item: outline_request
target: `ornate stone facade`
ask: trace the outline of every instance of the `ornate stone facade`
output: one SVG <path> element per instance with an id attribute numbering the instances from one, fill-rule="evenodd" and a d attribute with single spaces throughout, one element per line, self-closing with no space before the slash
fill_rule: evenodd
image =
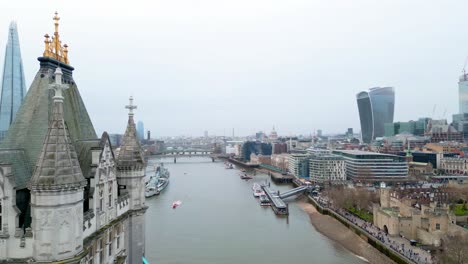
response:
<path id="1" fill-rule="evenodd" d="M 141 263 L 145 248 L 144 231 L 144 214 L 146 210 L 144 191 L 145 164 L 139 144 L 133 144 L 137 140 L 134 132 L 133 111 L 129 116 L 126 138 L 122 145 L 123 153 L 130 149 L 135 155 L 115 157 L 108 134 L 104 132 L 101 138 L 97 138 L 93 127 L 72 75 L 73 67 L 51 57 L 39 57 L 41 66 L 18 113 L 17 117 L 0 149 L 0 262 L 25 263 L 45 262 L 78 263 Z"/>

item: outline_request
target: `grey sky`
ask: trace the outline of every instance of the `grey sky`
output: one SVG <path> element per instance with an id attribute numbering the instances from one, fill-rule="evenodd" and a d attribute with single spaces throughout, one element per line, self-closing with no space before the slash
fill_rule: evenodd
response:
<path id="1" fill-rule="evenodd" d="M 447 119 L 458 110 L 457 81 L 468 53 L 467 1 L 390 1 L 236 0 L 229 1 L 211 0 L 53 1 L 26 1 L 17 0 L 0 2 L 0 49 L 2 63 L 9 22 L 13 19 L 17 21 L 27 84 L 30 84 L 39 66 L 37 59 L 43 53 L 43 34 L 53 32 L 53 13 L 57 10 L 61 19 L 61 39 L 70 46 L 69 59 L 75 69 L 74 76 L 93 122 L 98 132 L 124 133 L 127 118 L 125 108 L 129 95 L 134 95 L 137 106 L 136 119 L 142 120 L 154 136 L 179 135 L 202 135 L 205 129 L 211 134 L 230 135 L 233 127 L 238 135 L 251 134 L 258 130 L 270 131 L 274 124 L 280 135 L 309 134 L 315 129 L 323 129 L 324 133 L 344 132 L 348 126 L 360 131 L 355 95 L 358 91 L 375 86 L 394 86 L 396 90 L 395 121 L 404 121 L 424 116 L 432 117 L 433 107 L 437 105 L 434 118 L 442 118 L 445 108 Z"/>

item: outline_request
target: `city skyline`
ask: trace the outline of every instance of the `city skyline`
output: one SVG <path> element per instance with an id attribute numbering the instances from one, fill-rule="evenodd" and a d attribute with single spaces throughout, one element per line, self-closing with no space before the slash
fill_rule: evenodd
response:
<path id="1" fill-rule="evenodd" d="M 129 95 L 133 95 L 139 106 L 138 119 L 143 121 L 154 137 L 188 134 L 201 135 L 206 129 L 213 135 L 229 135 L 234 126 L 237 135 L 248 135 L 275 125 L 280 135 L 301 134 L 307 135 L 320 128 L 326 133 L 340 133 L 350 126 L 359 132 L 359 117 L 355 100 L 355 93 L 376 86 L 391 86 L 399 88 L 395 108 L 395 121 L 406 121 L 424 116 L 435 118 L 447 117 L 458 112 L 458 79 L 468 52 L 460 43 L 468 43 L 468 36 L 459 33 L 465 24 L 461 6 L 467 3 L 428 5 L 418 3 L 394 2 L 390 4 L 359 1 L 354 3 L 294 1 L 286 3 L 265 1 L 226 3 L 211 1 L 177 3 L 140 1 L 130 6 L 120 2 L 112 2 L 112 12 L 107 13 L 105 22 L 101 17 L 110 2 L 102 1 L 90 10 L 85 3 L 63 3 L 55 0 L 40 4 L 33 1 L 6 2 L 0 13 L 0 46 L 5 45 L 9 20 L 15 19 L 19 25 L 26 79 L 32 79 L 37 69 L 36 58 L 42 54 L 43 34 L 49 30 L 46 26 L 50 16 L 42 16 L 57 10 L 65 23 L 61 34 L 69 40 L 71 65 L 76 68 L 75 75 L 93 123 L 100 124 L 96 129 L 99 135 L 104 129 L 113 134 L 122 131 L 126 124 L 122 120 L 126 112 L 122 107 Z M 101 112 L 100 98 L 107 98 L 109 110 L 116 114 L 109 117 Z M 399 20 L 388 19 L 388 14 L 398 14 Z M 130 50 L 138 50 L 143 55 L 135 56 Z M 259 99 L 263 102 L 262 107 L 257 107 Z M 26 3 L 31 9 L 21 9 Z M 175 120 L 168 126 L 169 119 Z"/>

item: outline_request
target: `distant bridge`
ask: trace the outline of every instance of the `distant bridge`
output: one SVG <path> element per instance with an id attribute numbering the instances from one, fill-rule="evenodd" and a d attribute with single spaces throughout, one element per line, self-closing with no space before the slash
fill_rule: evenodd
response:
<path id="1" fill-rule="evenodd" d="M 180 150 L 173 149 L 169 150 L 165 150 L 159 151 L 158 152 L 151 155 L 155 156 L 172 157 L 185 156 L 210 156 L 213 154 L 213 150 L 209 149 L 186 149 Z"/>
<path id="2" fill-rule="evenodd" d="M 163 158 L 174 158 L 174 163 L 178 162 L 177 161 L 177 158 L 182 157 L 208 157 L 212 159 L 212 163 L 213 162 L 218 158 L 222 158 L 219 154 L 215 154 L 213 153 L 214 151 L 210 149 L 188 149 L 178 150 L 174 149 L 166 150 L 168 149 L 161 151 L 160 151 L 151 155 L 152 156 L 157 156 Z"/>

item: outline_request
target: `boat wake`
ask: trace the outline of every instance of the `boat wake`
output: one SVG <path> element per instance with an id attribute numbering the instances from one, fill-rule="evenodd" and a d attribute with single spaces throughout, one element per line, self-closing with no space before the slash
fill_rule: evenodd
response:
<path id="1" fill-rule="evenodd" d="M 370 262 L 365 258 L 359 255 L 355 254 L 353 254 L 353 255 L 362 260 L 368 263 Z"/>

